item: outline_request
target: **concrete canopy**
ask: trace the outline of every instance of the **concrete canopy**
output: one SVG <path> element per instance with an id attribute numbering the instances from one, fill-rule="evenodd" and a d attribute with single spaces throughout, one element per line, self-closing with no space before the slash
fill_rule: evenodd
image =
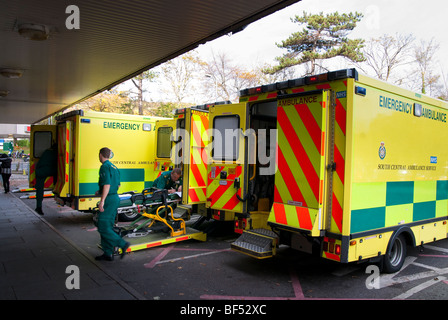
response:
<path id="1" fill-rule="evenodd" d="M 110 88 L 174 57 L 193 49 L 199 45 L 228 33 L 241 31 L 247 24 L 301 0 L 163 0 L 144 0 L 122 1 L 88 0 L 63 1 L 59 0 L 0 0 L 0 72 L 5 69 L 19 70 L 24 74 L 19 78 L 8 78 L 0 75 L 0 123 L 28 124 L 37 122 L 65 108 Z M 49 34 L 48 39 L 42 41 L 28 40 L 18 34 L 19 27 L 27 24 L 44 25 Z M 79 29 L 69 29 L 66 24 L 70 27 L 75 26 L 79 16 Z M 75 4 L 76 8 L 68 7 Z"/>

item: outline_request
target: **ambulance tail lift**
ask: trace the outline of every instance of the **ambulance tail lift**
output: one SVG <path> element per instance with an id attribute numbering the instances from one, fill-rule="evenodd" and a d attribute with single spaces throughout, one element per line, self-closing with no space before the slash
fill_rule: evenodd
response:
<path id="1" fill-rule="evenodd" d="M 215 136 L 212 141 L 211 159 L 208 169 L 207 204 L 211 208 L 235 212 L 235 229 L 243 235 L 231 245 L 232 249 L 258 258 L 266 258 L 274 256 L 279 245 L 283 244 L 305 252 L 318 252 L 321 257 L 343 263 L 370 260 L 382 261 L 385 271 L 394 272 L 401 268 L 405 259 L 407 245 L 416 246 L 447 238 L 448 226 L 448 150 L 442 144 L 448 139 L 447 104 L 443 102 L 361 75 L 353 68 L 242 90 L 239 104 L 210 107 L 210 122 L 212 127 L 224 137 L 221 141 Z M 231 136 L 224 133 L 231 129 Z"/>

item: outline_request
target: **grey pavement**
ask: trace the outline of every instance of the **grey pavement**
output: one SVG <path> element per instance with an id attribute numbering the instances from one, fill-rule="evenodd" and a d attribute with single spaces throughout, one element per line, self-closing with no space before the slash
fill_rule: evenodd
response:
<path id="1" fill-rule="evenodd" d="M 98 263 L 93 258 L 55 229 L 13 194 L 5 194 L 2 187 L 0 197 L 0 300 L 141 300 L 146 299 L 109 270 L 107 270 Z M 77 284 L 83 290 L 77 290 Z M 78 269 L 69 269 L 73 266 Z"/>

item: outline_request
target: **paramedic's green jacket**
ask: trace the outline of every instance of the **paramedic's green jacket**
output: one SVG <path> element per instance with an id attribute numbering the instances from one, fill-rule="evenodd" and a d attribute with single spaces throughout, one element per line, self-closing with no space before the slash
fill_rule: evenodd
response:
<path id="1" fill-rule="evenodd" d="M 177 181 L 172 181 L 171 178 L 171 172 L 173 171 L 167 171 L 163 173 L 155 180 L 154 179 L 153 187 L 159 189 L 170 189 L 172 188 L 177 190 L 178 186 L 183 184 L 182 183 L 182 178 L 181 178 Z"/>

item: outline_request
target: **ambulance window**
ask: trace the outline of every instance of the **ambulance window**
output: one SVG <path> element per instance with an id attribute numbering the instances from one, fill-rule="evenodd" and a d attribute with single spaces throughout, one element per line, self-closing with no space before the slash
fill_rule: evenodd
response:
<path id="1" fill-rule="evenodd" d="M 173 130 L 173 128 L 171 127 L 162 127 L 158 129 L 157 136 L 157 157 L 162 158 L 168 158 L 170 157 L 171 149 L 171 142 L 170 137 Z"/>
<path id="2" fill-rule="evenodd" d="M 212 155 L 214 159 L 219 160 L 226 160 L 237 161 L 239 154 L 239 135 L 241 134 L 239 130 L 239 118 L 236 114 L 231 116 L 220 116 L 214 118 L 214 128 L 216 132 L 213 137 L 213 148 Z"/>
<path id="3" fill-rule="evenodd" d="M 47 149 L 51 147 L 52 141 L 52 132 L 48 131 L 36 131 L 35 133 L 34 131 L 33 144 L 33 157 L 36 158 L 40 158 L 43 152 Z"/>
<path id="4" fill-rule="evenodd" d="M 265 102 L 259 103 L 252 105 L 251 110 L 251 114 L 255 116 L 259 116 L 276 118 L 277 116 L 277 101 L 268 101 L 270 102 Z"/>

